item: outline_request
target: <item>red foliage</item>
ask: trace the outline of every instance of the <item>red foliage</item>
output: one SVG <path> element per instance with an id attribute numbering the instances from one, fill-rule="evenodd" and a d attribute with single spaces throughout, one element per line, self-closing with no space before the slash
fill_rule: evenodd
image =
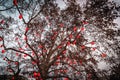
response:
<path id="1" fill-rule="evenodd" d="M 71 34 L 70 33 L 69 38 L 72 38 L 74 36 Z"/>
<path id="2" fill-rule="evenodd" d="M 34 54 L 36 53 L 32 52 L 32 56 L 36 55 Z"/>
<path id="3" fill-rule="evenodd" d="M 106 53 L 102 53 L 101 56 L 103 58 L 107 56 L 107 54 Z"/>
<path id="4" fill-rule="evenodd" d="M 12 62 L 8 61 L 8 65 L 9 64 Z"/>
<path id="5" fill-rule="evenodd" d="M 63 80 L 70 80 L 68 78 L 64 78 Z"/>
<path id="6" fill-rule="evenodd" d="M 21 48 L 19 48 L 20 51 L 25 51 Z"/>
<path id="7" fill-rule="evenodd" d="M 0 27 L 0 31 L 1 30 L 4 28 Z"/>
<path id="8" fill-rule="evenodd" d="M 89 43 L 92 45 L 94 45 L 96 43 L 93 41 Z"/>
<path id="9" fill-rule="evenodd" d="M 52 40 L 56 39 L 53 37 L 55 36 L 51 37 Z"/>
<path id="10" fill-rule="evenodd" d="M 84 31 L 86 29 L 83 27 L 81 27 L 80 31 Z"/>
<path id="11" fill-rule="evenodd" d="M 73 29 L 75 32 L 77 29 L 77 27 L 75 25 Z"/>
<path id="12" fill-rule="evenodd" d="M 18 62 L 15 62 L 15 65 L 18 65 Z"/>
<path id="13" fill-rule="evenodd" d="M 71 60 L 69 60 L 69 64 L 72 65 L 73 63 L 73 61 Z"/>
<path id="14" fill-rule="evenodd" d="M 74 59 L 73 64 L 77 64 L 77 63 Z"/>
<path id="15" fill-rule="evenodd" d="M 0 42 L 1 41 L 4 39 L 0 38 Z"/>
<path id="16" fill-rule="evenodd" d="M 16 7 L 17 3 L 18 5 L 17 0 L 13 0 L 13 3 Z"/>
<path id="17" fill-rule="evenodd" d="M 67 45 L 68 46 L 71 44 L 68 40 Z"/>
<path id="18" fill-rule="evenodd" d="M 57 65 L 59 65 L 60 62 L 58 61 L 54 63 Z"/>
<path id="19" fill-rule="evenodd" d="M 24 53 L 24 57 L 27 57 L 29 55 L 25 54 Z"/>
<path id="20" fill-rule="evenodd" d="M 87 75 L 87 80 L 91 80 L 92 75 L 93 74 L 89 73 Z"/>
<path id="21" fill-rule="evenodd" d="M 37 73 L 38 78 L 40 75 L 40 73 Z"/>
<path id="22" fill-rule="evenodd" d="M 27 40 L 27 36 L 26 37 L 25 35 L 24 40 Z"/>
<path id="23" fill-rule="evenodd" d="M 60 25 L 59 23 L 60 27 L 64 27 L 64 24 L 61 23 Z"/>
<path id="24" fill-rule="evenodd" d="M 65 69 L 64 72 L 67 73 L 69 71 Z"/>
<path id="25" fill-rule="evenodd" d="M 6 58 L 3 58 L 3 60 L 6 60 Z"/>
<path id="26" fill-rule="evenodd" d="M 43 46 L 41 45 L 39 45 L 39 48 L 43 48 Z"/>
<path id="27" fill-rule="evenodd" d="M 58 56 L 57 59 L 60 59 L 60 56 Z"/>
<path id="28" fill-rule="evenodd" d="M 56 35 L 59 33 L 56 31 L 53 32 L 55 36 Z"/>
<path id="29" fill-rule="evenodd" d="M 19 56 L 18 52 L 17 54 L 16 52 L 16 56 Z"/>
<path id="30" fill-rule="evenodd" d="M 74 46 L 76 44 L 76 40 L 74 40 L 73 43 Z"/>
<path id="31" fill-rule="evenodd" d="M 80 65 L 82 65 L 82 60 L 80 60 Z"/>
<path id="32" fill-rule="evenodd" d="M 35 72 L 33 73 L 34 77 L 37 77 L 37 72 Z"/>
<path id="33" fill-rule="evenodd" d="M 23 17 L 21 13 L 19 15 L 19 19 L 22 19 Z"/>
<path id="34" fill-rule="evenodd" d="M 82 44 L 81 49 L 84 50 L 85 48 L 84 44 L 83 46 Z"/>
<path id="35" fill-rule="evenodd" d="M 29 29 L 27 26 L 25 30 L 27 32 Z"/>
<path id="36" fill-rule="evenodd" d="M 32 61 L 32 64 L 35 65 L 37 63 L 34 61 Z"/>
<path id="37" fill-rule="evenodd" d="M 12 76 L 12 80 L 15 80 L 14 76 L 13 78 Z"/>
<path id="38" fill-rule="evenodd" d="M 80 35 L 77 35 L 77 39 L 81 38 L 80 37 Z"/>
<path id="39" fill-rule="evenodd" d="M 48 50 L 44 50 L 42 51 L 46 53 L 47 51 Z"/>
<path id="40" fill-rule="evenodd" d="M 66 50 L 65 50 L 61 53 L 65 54 L 66 52 Z"/>
<path id="41" fill-rule="evenodd" d="M 97 48 L 92 48 L 93 51 L 97 50 L 95 49 Z"/>
<path id="42" fill-rule="evenodd" d="M 83 20 L 83 24 L 88 24 L 88 22 L 84 21 Z"/>
<path id="43" fill-rule="evenodd" d="M 2 46 L 4 45 L 0 45 L 0 48 L 4 47 Z"/>
<path id="44" fill-rule="evenodd" d="M 18 45 L 20 45 L 20 42 L 18 42 Z"/>
<path id="45" fill-rule="evenodd" d="M 47 21 L 49 18 L 49 16 L 46 16 Z"/>
<path id="46" fill-rule="evenodd" d="M 17 37 L 15 38 L 16 42 L 19 38 Z"/>
<path id="47" fill-rule="evenodd" d="M 6 21 L 2 20 L 0 22 L 1 24 L 5 24 L 3 23 Z"/>
<path id="48" fill-rule="evenodd" d="M 2 50 L 1 53 L 5 53 L 5 50 Z"/>
<path id="49" fill-rule="evenodd" d="M 39 71 L 38 73 L 36 72 L 35 72 L 33 73 L 34 77 L 39 77 L 40 75 Z"/>
<path id="50" fill-rule="evenodd" d="M 58 47 L 59 49 L 63 47 L 61 46 L 60 44 Z"/>

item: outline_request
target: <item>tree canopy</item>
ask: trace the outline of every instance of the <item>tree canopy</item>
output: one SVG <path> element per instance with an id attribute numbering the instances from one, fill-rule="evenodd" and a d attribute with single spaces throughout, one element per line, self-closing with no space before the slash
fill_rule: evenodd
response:
<path id="1" fill-rule="evenodd" d="M 100 64 L 98 63 L 103 62 L 109 65 L 109 71 L 112 70 L 114 65 L 117 64 L 119 56 L 119 28 L 115 22 L 114 24 L 114 20 L 119 17 L 120 11 L 120 6 L 113 1 L 107 0 L 86 0 L 86 3 L 82 6 L 80 6 L 80 0 L 63 0 L 64 5 L 60 3 L 56 0 L 1 0 L 0 3 L 1 4 L 0 13 L 1 20 L 0 21 L 0 47 L 1 53 L 2 63 L 5 63 L 6 70 L 8 74 L 13 74 L 14 79 L 17 79 L 18 75 L 22 75 L 26 74 L 29 77 L 33 77 L 37 80 L 56 79 L 62 78 L 65 80 L 88 80 L 90 79 L 94 80 L 98 80 L 102 78 L 109 79 L 108 74 L 108 68 L 103 70 L 99 69 Z M 67 6 L 62 10 L 58 4 Z M 118 59 L 116 63 L 116 59 Z"/>

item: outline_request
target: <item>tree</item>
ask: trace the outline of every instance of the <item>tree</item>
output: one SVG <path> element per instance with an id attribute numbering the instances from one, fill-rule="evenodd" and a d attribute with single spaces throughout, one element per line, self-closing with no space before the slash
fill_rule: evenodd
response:
<path id="1" fill-rule="evenodd" d="M 12 78 L 16 80 L 17 80 L 20 74 L 21 69 L 20 66 L 21 65 L 19 61 L 10 60 L 7 56 L 6 58 L 4 58 L 8 63 L 7 69 L 8 73 L 11 72 L 9 73 L 13 73 L 13 77 Z"/>
<path id="2" fill-rule="evenodd" d="M 120 64 L 118 64 L 112 67 L 113 68 L 110 75 L 110 80 L 115 79 L 113 80 L 117 80 L 120 79 L 120 73 L 119 75 L 120 68 Z"/>
<path id="3" fill-rule="evenodd" d="M 109 62 L 111 57 L 113 58 L 115 53 L 111 53 L 115 51 L 109 46 L 113 43 L 109 43 L 109 39 L 114 41 L 114 37 L 116 33 L 110 26 L 113 27 L 115 26 L 113 22 L 113 20 L 119 15 L 117 14 L 113 14 L 111 13 L 115 11 L 113 10 L 119 11 L 116 9 L 120 6 L 116 6 L 116 4 L 107 0 L 88 0 L 85 7 L 83 12 L 82 9 L 79 5 L 76 0 L 72 0 L 62 1 L 68 6 L 63 10 L 61 10 L 57 4 L 57 2 L 52 0 L 39 1 L 39 0 L 33 1 L 35 0 L 23 0 L 25 1 L 17 0 L 13 0 L 13 7 L 8 8 L 1 10 L 0 11 L 4 11 L 9 10 L 9 12 L 14 11 L 18 11 L 18 17 L 20 24 L 15 22 L 18 22 L 13 19 L 12 21 L 12 18 L 7 18 L 3 15 L 0 15 L 5 18 L 7 19 L 1 20 L 1 35 L 0 39 L 2 46 L 2 48 L 1 53 L 5 54 L 10 54 L 13 56 L 15 55 L 10 52 L 20 54 L 22 56 L 18 59 L 21 60 L 25 60 L 25 61 L 29 60 L 29 64 L 26 63 L 26 66 L 32 66 L 33 70 L 33 74 L 32 74 L 35 78 L 39 80 L 42 79 L 44 80 L 49 79 L 53 79 L 64 78 L 65 80 L 80 79 L 88 79 L 88 80 L 95 77 L 95 75 L 97 80 L 99 78 L 97 77 L 102 77 L 102 73 L 99 73 L 98 64 L 100 61 Z M 9 25 L 17 25 L 18 27 L 16 28 L 12 27 L 12 29 Z M 8 60 L 10 61 L 9 57 L 6 55 Z M 30 16 L 26 18 L 25 19 L 26 16 Z M 112 7 L 110 6 L 108 5 L 112 5 Z M 115 9 L 112 8 L 114 7 L 116 8 Z M 23 26 L 18 26 L 21 25 Z M 13 44 L 15 45 L 10 45 Z"/>

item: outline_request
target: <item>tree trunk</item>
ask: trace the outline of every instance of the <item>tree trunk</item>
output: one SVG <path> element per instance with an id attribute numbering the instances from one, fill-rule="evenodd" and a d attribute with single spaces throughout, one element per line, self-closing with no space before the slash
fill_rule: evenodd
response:
<path id="1" fill-rule="evenodd" d="M 46 80 L 47 78 L 47 71 L 45 70 L 43 70 L 41 76 L 43 80 Z"/>

